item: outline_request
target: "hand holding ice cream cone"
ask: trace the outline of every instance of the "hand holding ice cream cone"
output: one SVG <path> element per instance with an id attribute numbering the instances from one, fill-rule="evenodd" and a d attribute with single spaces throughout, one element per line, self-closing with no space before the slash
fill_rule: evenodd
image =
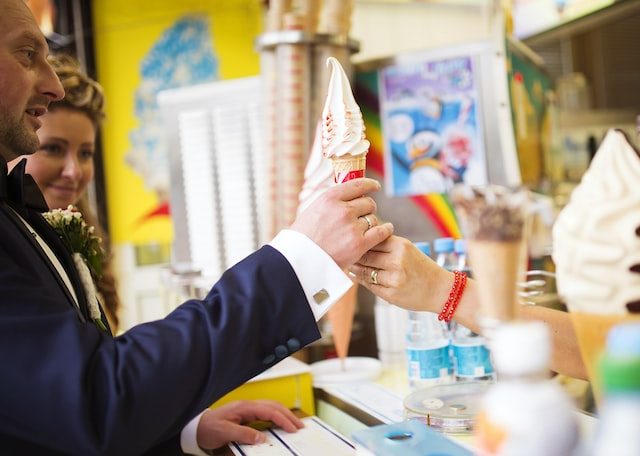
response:
<path id="1" fill-rule="evenodd" d="M 328 158 L 333 167 L 333 184 L 340 184 L 340 191 L 357 184 L 353 179 L 364 177 L 369 144 L 364 135 L 365 128 L 360 109 L 354 99 L 349 82 L 343 69 L 337 59 L 331 57 L 326 61 L 332 70 L 326 99 L 320 124 L 305 173 L 305 182 L 300 197 L 300 207 L 304 208 L 318 201 L 320 194 L 326 191 L 331 184 L 331 169 L 326 167 L 324 157 Z M 356 303 L 357 287 L 353 287 L 345 296 L 330 309 L 328 315 L 333 331 L 334 342 L 338 356 L 343 359 L 347 356 Z M 375 238 L 380 230 L 375 217 L 375 203 L 371 199 L 369 212 L 363 211 L 358 220 L 363 223 L 360 228 L 363 238 Z M 391 234 L 386 224 L 388 234 Z"/>
<path id="2" fill-rule="evenodd" d="M 327 65 L 331 65 L 331 74 L 327 96 L 322 115 L 322 147 L 323 155 L 330 159 L 333 169 L 335 183 L 340 184 L 359 177 L 364 177 L 366 165 L 366 154 L 369 148 L 369 143 L 365 138 L 364 132 L 365 128 L 360 109 L 354 99 L 348 79 L 338 60 L 330 56 L 327 60 Z M 334 331 L 334 342 L 339 359 L 344 359 L 347 355 L 355 311 L 357 288 L 356 284 L 348 294 L 329 311 L 328 316 Z M 368 225 L 367 230 L 371 227 L 370 216 L 364 215 Z"/>

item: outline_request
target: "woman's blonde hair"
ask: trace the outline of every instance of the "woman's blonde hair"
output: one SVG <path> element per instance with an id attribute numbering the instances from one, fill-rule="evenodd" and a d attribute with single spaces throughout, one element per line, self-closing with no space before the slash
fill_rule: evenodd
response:
<path id="1" fill-rule="evenodd" d="M 51 64 L 59 78 L 65 91 L 65 95 L 63 99 L 57 102 L 51 103 L 49 109 L 54 110 L 57 108 L 66 108 L 83 112 L 88 116 L 96 127 L 98 126 L 104 117 L 104 99 L 103 90 L 100 84 L 86 75 L 81 69 L 79 63 L 71 56 L 64 54 L 52 54 L 48 58 L 50 64 Z"/>
<path id="2" fill-rule="evenodd" d="M 64 99 L 49 104 L 50 111 L 63 108 L 82 112 L 90 118 L 96 129 L 104 117 L 104 97 L 102 87 L 94 80 L 88 77 L 81 69 L 79 64 L 73 57 L 63 54 L 49 55 L 48 59 L 60 80 L 65 91 Z M 104 245 L 107 251 L 102 266 L 103 274 L 96 284 L 97 290 L 101 296 L 102 303 L 112 330 L 115 335 L 119 322 L 118 313 L 121 305 L 117 291 L 115 277 L 112 266 L 112 257 L 109 251 L 109 243 L 103 230 L 90 207 L 85 193 L 76 204 L 88 224 L 95 227 L 98 235 L 105 241 Z"/>

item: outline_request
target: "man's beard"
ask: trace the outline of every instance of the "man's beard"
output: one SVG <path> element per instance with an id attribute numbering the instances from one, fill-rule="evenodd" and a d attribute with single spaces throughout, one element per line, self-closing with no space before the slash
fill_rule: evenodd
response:
<path id="1" fill-rule="evenodd" d="M 35 152 L 39 146 L 38 136 L 27 127 L 22 119 L 14 122 L 0 116 L 0 150 L 7 162 L 21 155 L 29 155 Z"/>

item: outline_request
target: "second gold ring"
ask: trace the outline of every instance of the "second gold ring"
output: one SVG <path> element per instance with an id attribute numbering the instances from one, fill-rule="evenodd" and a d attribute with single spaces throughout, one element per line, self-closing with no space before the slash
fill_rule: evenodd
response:
<path id="1" fill-rule="evenodd" d="M 377 278 L 379 270 L 375 269 L 372 269 L 370 275 L 371 284 L 378 285 Z"/>
<path id="2" fill-rule="evenodd" d="M 367 230 L 371 229 L 373 226 L 373 224 L 368 215 L 365 215 L 361 217 L 367 222 Z"/>

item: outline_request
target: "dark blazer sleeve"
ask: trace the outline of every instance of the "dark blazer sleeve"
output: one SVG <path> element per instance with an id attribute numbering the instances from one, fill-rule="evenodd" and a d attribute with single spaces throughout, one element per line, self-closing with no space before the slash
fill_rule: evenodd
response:
<path id="1" fill-rule="evenodd" d="M 184 454 L 181 448 L 180 443 L 180 436 L 176 435 L 168 440 L 161 443 L 144 452 L 142 456 L 171 456 L 182 455 Z"/>
<path id="2" fill-rule="evenodd" d="M 317 326 L 302 289 L 290 265 L 278 251 L 266 245 L 226 272 L 202 301 L 194 300 L 184 303 L 163 320 L 140 325 L 115 338 L 110 338 L 89 323 L 83 324 L 55 286 L 48 282 L 37 257 L 26 255 L 18 239 L 10 239 L 13 231 L 0 229 L 0 440 L 0 452 L 8 454 L 18 448 L 53 453 L 117 455 L 141 454 L 154 448 L 173 448 L 177 436 L 188 421 L 217 399 L 297 349 L 320 337 Z"/>

